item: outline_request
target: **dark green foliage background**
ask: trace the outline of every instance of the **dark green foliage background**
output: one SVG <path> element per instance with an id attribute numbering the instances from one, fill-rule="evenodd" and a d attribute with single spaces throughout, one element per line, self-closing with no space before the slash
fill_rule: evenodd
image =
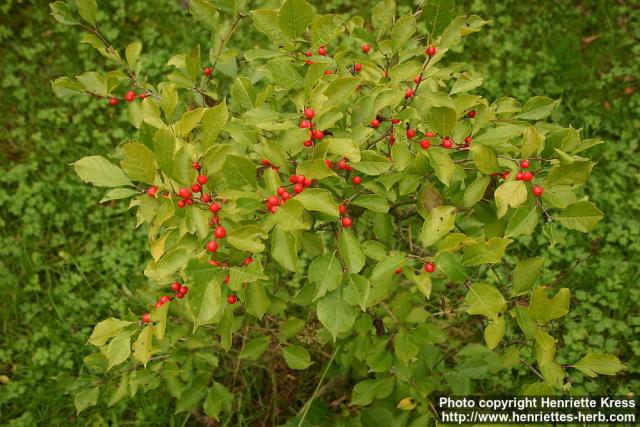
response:
<path id="1" fill-rule="evenodd" d="M 185 415 L 173 416 L 173 403 L 157 391 L 138 395 L 133 403 L 108 409 L 98 407 L 75 419 L 72 398 L 64 395 L 54 377 L 75 376 L 82 368 L 82 358 L 92 350 L 84 344 L 94 324 L 105 317 L 126 315 L 128 310 L 139 312 L 148 298 L 142 269 L 146 254 L 146 239 L 123 202 L 97 207 L 101 192 L 82 183 L 68 164 L 88 154 L 104 154 L 128 136 L 129 127 L 123 110 L 89 98 L 62 101 L 53 95 L 48 81 L 61 76 L 104 67 L 104 60 L 87 45 L 78 45 L 79 33 L 68 27 L 56 26 L 44 0 L 7 0 L 0 7 L 0 238 L 0 374 L 10 377 L 9 385 L 0 385 L 0 422 L 4 425 L 65 425 L 128 420 L 152 425 L 183 422 Z M 614 353 L 627 365 L 627 371 L 613 378 L 603 376 L 573 385 L 576 393 L 623 394 L 640 389 L 640 343 L 635 337 L 640 336 L 640 160 L 638 146 L 640 138 L 640 7 L 633 2 L 478 0 L 460 3 L 459 13 L 476 13 L 494 22 L 488 29 L 467 39 L 454 57 L 471 63 L 486 76 L 482 94 L 493 99 L 506 95 L 525 100 L 536 94 L 562 99 L 556 120 L 583 129 L 583 137 L 600 137 L 607 142 L 591 150 L 597 165 L 586 189 L 607 217 L 590 234 L 566 233 L 566 245 L 549 248 L 545 237 L 529 238 L 517 248 L 523 257 L 541 254 L 547 261 L 547 281 L 554 281 L 560 271 L 562 284 L 572 290 L 572 308 L 564 325 L 559 362 L 571 363 L 590 350 Z M 205 31 L 198 31 L 181 2 L 173 0 L 143 1 L 101 0 L 100 25 L 117 47 L 138 39 L 143 42 L 144 63 L 151 79 L 167 71 L 166 59 L 199 43 L 206 45 Z M 361 3 L 336 0 L 321 5 L 328 11 L 360 13 Z M 239 43 L 253 45 L 255 33 L 238 33 Z M 519 385 L 517 376 L 494 379 Z M 487 380 L 483 391 L 489 394 L 494 386 Z"/>

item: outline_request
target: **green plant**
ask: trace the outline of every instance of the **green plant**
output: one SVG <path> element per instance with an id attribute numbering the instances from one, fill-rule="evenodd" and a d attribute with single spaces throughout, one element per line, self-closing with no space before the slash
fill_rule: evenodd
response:
<path id="1" fill-rule="evenodd" d="M 353 411 L 362 418 L 399 405 L 403 418 L 420 423 L 432 416 L 428 397 L 433 393 L 469 393 L 474 380 L 523 364 L 540 378 L 522 388 L 522 394 L 566 392 L 571 388 L 566 378 L 574 368 L 590 376 L 615 374 L 623 367 L 614 355 L 591 353 L 565 367 L 555 362 L 556 340 L 550 333 L 568 312 L 570 289 L 562 288 L 549 300 L 550 286 L 535 286 L 545 261 L 535 257 L 508 263 L 503 256 L 514 238 L 534 233 L 540 221 L 543 233 L 555 244 L 559 226 L 587 233 L 603 216 L 594 205 L 574 192 L 588 180 L 594 162 L 580 155 L 600 140 L 582 140 L 578 131 L 545 122 L 557 103 L 539 95 L 522 104 L 509 97 L 492 102 L 468 92 L 482 85 L 482 78 L 462 62 L 446 65 L 441 61 L 463 36 L 480 30 L 486 22 L 476 16 L 458 18 L 426 9 L 396 18 L 394 2 L 382 2 L 372 11 L 372 25 L 361 19 L 318 14 L 303 0 L 287 0 L 278 11 L 192 1 L 192 13 L 213 34 L 209 59 L 203 64 L 199 47 L 169 60 L 175 69 L 164 82 L 153 86 L 142 75 L 141 43 L 130 43 L 122 57 L 95 25 L 96 3 L 78 0 L 79 19 L 64 2 L 52 3 L 53 16 L 66 25 L 80 25 L 89 32 L 85 40 L 120 67 L 108 73 L 88 72 L 74 79 L 60 78 L 53 83 L 54 92 L 63 97 L 80 94 L 106 99 L 110 108 L 126 108 L 130 123 L 139 130 L 135 140 L 118 146 L 119 167 L 102 156 L 87 156 L 73 165 L 83 180 L 108 189 L 105 200 L 131 199 L 140 225 L 146 223 L 153 258 L 144 273 L 160 290 L 171 287 L 175 297 L 163 294 L 139 322 L 111 318 L 97 324 L 89 341 L 101 349 L 84 361 L 101 376 L 81 378 L 70 385 L 79 412 L 96 403 L 101 394 L 111 404 L 144 388 L 166 386 L 181 412 L 201 406 L 209 418 L 232 411 L 234 383 L 223 385 L 210 374 L 223 358 L 258 367 L 261 360 L 283 359 L 291 369 L 306 369 L 314 363 L 326 364 L 320 382 L 330 373 L 347 377 L 354 385 L 350 405 L 371 408 Z M 270 39 L 272 48 L 246 50 L 241 68 L 228 40 L 247 16 Z M 308 414 L 320 387 L 319 383 L 299 413 L 300 424 Z M 425 18 L 427 39 L 417 35 L 416 14 Z M 498 265 L 514 270 L 508 279 L 495 271 Z M 472 344 L 481 333 L 487 346 Z"/>

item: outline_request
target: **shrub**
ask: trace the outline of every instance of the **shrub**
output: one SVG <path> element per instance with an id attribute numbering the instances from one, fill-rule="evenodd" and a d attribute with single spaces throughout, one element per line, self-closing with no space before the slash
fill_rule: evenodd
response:
<path id="1" fill-rule="evenodd" d="M 97 324 L 88 342 L 100 349 L 84 360 L 97 376 L 81 378 L 69 385 L 79 413 L 103 398 L 110 406 L 142 389 L 164 387 L 176 400 L 176 412 L 195 410 L 213 419 L 234 411 L 239 367 L 276 369 L 263 376 L 321 367 L 295 418 L 302 424 L 327 377 L 353 386 L 348 408 L 331 416 L 401 417 L 418 425 L 433 416 L 430 395 L 467 394 L 485 377 L 523 365 L 531 371 L 531 379 L 518 392 L 525 394 L 569 393 L 575 369 L 591 377 L 616 374 L 624 365 L 612 354 L 590 353 L 566 366 L 556 362 L 554 329 L 569 310 L 570 289 L 558 287 L 560 280 L 538 283 L 546 261 L 541 257 L 519 259 L 506 251 L 514 239 L 541 231 L 555 246 L 560 227 L 586 233 L 603 218 L 599 209 L 575 190 L 586 183 L 594 164 L 584 153 L 601 140 L 583 140 L 577 130 L 546 122 L 558 102 L 538 95 L 521 104 L 511 97 L 491 101 L 470 92 L 482 85 L 482 78 L 465 63 L 445 63 L 446 54 L 466 35 L 479 31 L 487 22 L 475 15 L 453 18 L 453 12 L 424 8 L 398 17 L 392 0 L 374 6 L 370 19 L 317 14 L 305 0 L 286 0 L 280 9 L 249 10 L 244 2 L 191 1 L 191 13 L 212 36 L 207 58 L 199 46 L 168 60 L 174 71 L 156 85 L 144 78 L 142 44 L 133 42 L 120 52 L 97 27 L 95 1 L 77 0 L 75 9 L 61 1 L 51 4 L 53 16 L 62 24 L 79 26 L 87 32 L 84 39 L 117 67 L 109 72 L 89 71 L 75 78 L 61 77 L 52 83 L 58 96 L 93 96 L 107 108 L 124 110 L 137 134 L 118 146 L 113 156 L 120 165 L 102 156 L 87 156 L 73 164 L 79 177 L 95 186 L 107 188 L 103 201 L 130 199 L 139 225 L 145 224 L 152 256 L 144 272 L 158 292 L 156 301 L 141 301 L 138 320 L 109 318 Z M 239 52 L 233 48 L 233 36 L 248 20 L 269 39 L 268 45 Z M 499 275 L 497 265 L 511 273 Z"/>

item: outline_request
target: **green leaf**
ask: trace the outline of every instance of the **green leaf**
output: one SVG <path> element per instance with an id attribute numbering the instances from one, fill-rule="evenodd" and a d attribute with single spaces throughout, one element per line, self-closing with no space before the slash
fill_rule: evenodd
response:
<path id="1" fill-rule="evenodd" d="M 238 77 L 232 85 L 231 90 L 231 100 L 238 106 L 242 109 L 246 110 L 251 109 L 255 107 L 255 101 L 256 97 L 255 93 L 255 89 L 253 85 L 249 79 L 245 77 Z"/>
<path id="2" fill-rule="evenodd" d="M 432 167 L 434 168 L 436 175 L 441 182 L 446 185 L 449 185 L 450 181 L 454 174 L 455 170 L 455 164 L 451 158 L 446 152 L 439 150 L 429 150 L 428 155 L 430 159 Z"/>
<path id="3" fill-rule="evenodd" d="M 95 327 L 88 341 L 92 344 L 99 347 L 105 345 L 109 339 L 117 335 L 126 327 L 134 323 L 135 322 L 126 321 L 114 318 L 108 318 L 98 323 Z"/>
<path id="4" fill-rule="evenodd" d="M 505 233 L 505 237 L 516 237 L 522 235 L 531 235 L 536 228 L 540 215 L 536 206 L 532 207 L 524 205 L 518 208 L 511 217 L 507 226 Z"/>
<path id="5" fill-rule="evenodd" d="M 397 357 L 403 364 L 408 366 L 410 361 L 418 355 L 420 348 L 415 342 L 414 338 L 411 333 L 404 329 L 402 329 L 394 336 L 394 350 Z"/>
<path id="6" fill-rule="evenodd" d="M 389 206 L 387 200 L 383 197 L 379 195 L 373 194 L 367 194 L 358 196 L 352 200 L 351 204 L 353 205 L 360 206 L 371 211 L 385 213 L 389 211 Z"/>
<path id="7" fill-rule="evenodd" d="M 130 197 L 141 193 L 137 190 L 126 188 L 113 188 L 108 190 L 104 197 L 100 201 L 100 203 L 105 203 L 103 202 L 114 200 L 118 200 Z"/>
<path id="8" fill-rule="evenodd" d="M 310 227 L 303 219 L 304 209 L 303 204 L 294 199 L 290 199 L 285 203 L 283 205 L 279 206 L 275 214 L 276 222 L 281 229 L 287 231 L 292 231 L 306 229 Z"/>
<path id="9" fill-rule="evenodd" d="M 491 181 L 491 178 L 485 175 L 480 176 L 466 188 L 463 197 L 463 207 L 468 208 L 472 207 L 483 198 L 485 193 L 488 186 Z"/>
<path id="10" fill-rule="evenodd" d="M 153 152 L 144 145 L 136 142 L 131 142 L 124 145 L 122 148 L 124 158 L 121 163 L 122 168 L 127 175 L 134 180 L 149 184 L 153 184 L 155 180 L 156 168 Z"/>
<path id="11" fill-rule="evenodd" d="M 287 365 L 292 369 L 299 370 L 303 370 L 308 368 L 312 364 L 309 352 L 305 348 L 300 346 L 292 345 L 293 346 L 284 347 L 282 350 L 285 361 Z"/>
<path id="12" fill-rule="evenodd" d="M 140 56 L 142 48 L 142 42 L 135 41 L 127 45 L 125 52 L 125 57 L 128 64 L 130 68 L 135 69 L 136 64 Z"/>
<path id="13" fill-rule="evenodd" d="M 269 336 L 263 336 L 248 340 L 243 346 L 238 356 L 241 359 L 258 360 L 267 349 L 269 347 L 271 340 Z"/>
<path id="14" fill-rule="evenodd" d="M 495 190 L 494 195 L 497 208 L 497 215 L 499 219 L 507 213 L 509 207 L 516 208 L 523 204 L 527 199 L 528 195 L 526 187 L 523 181 L 507 181 L 501 185 Z"/>
<path id="15" fill-rule="evenodd" d="M 323 15 L 316 18 L 313 22 L 311 29 L 311 47 L 316 48 L 327 45 L 342 33 L 343 19 L 337 15 Z"/>
<path id="16" fill-rule="evenodd" d="M 380 175 L 389 170 L 392 164 L 387 158 L 380 155 L 373 151 L 363 151 L 361 154 L 361 160 L 352 164 L 353 168 L 368 175 Z"/>
<path id="17" fill-rule="evenodd" d="M 547 97 L 537 96 L 530 99 L 525 103 L 517 117 L 524 120 L 540 120 L 550 115 L 557 104 L 558 103 Z"/>
<path id="18" fill-rule="evenodd" d="M 365 255 L 361 245 L 354 233 L 348 229 L 342 229 L 338 239 L 338 247 L 340 255 L 344 261 L 349 272 L 352 273 L 358 273 L 364 267 L 365 261 Z"/>
<path id="19" fill-rule="evenodd" d="M 518 261 L 514 270 L 513 279 L 514 293 L 526 292 L 534 286 L 536 281 L 540 274 L 544 261 L 541 257 L 534 258 Z"/>
<path id="20" fill-rule="evenodd" d="M 189 135 L 189 133 L 199 125 L 204 114 L 207 109 L 200 107 L 193 110 L 186 111 L 181 117 L 179 121 L 175 123 L 174 128 L 177 135 L 183 137 Z"/>
<path id="21" fill-rule="evenodd" d="M 262 242 L 267 236 L 259 226 L 255 225 L 246 225 L 234 229 L 230 231 L 227 237 L 227 242 L 231 245 L 240 250 L 255 253 L 264 252 L 265 246 Z"/>
<path id="22" fill-rule="evenodd" d="M 456 111 L 448 107 L 432 107 L 428 114 L 428 121 L 434 131 L 443 136 L 450 136 L 452 133 L 456 125 L 457 119 Z"/>
<path id="23" fill-rule="evenodd" d="M 372 12 L 372 23 L 379 36 L 388 31 L 391 27 L 396 10 L 396 6 L 395 1 L 391 0 L 384 0 L 377 3 L 375 7 L 373 7 Z"/>
<path id="24" fill-rule="evenodd" d="M 314 259 L 309 266 L 308 273 L 308 277 L 309 281 L 316 284 L 317 291 L 315 299 L 323 296 L 328 292 L 335 290 L 339 286 L 342 279 L 342 267 L 336 251 L 331 253 L 322 255 Z"/>
<path id="25" fill-rule="evenodd" d="M 358 146 L 352 139 L 342 138 L 331 138 L 326 142 L 327 146 L 327 151 L 331 153 L 340 155 L 347 158 L 353 162 L 359 162 L 361 159 L 361 155 L 360 150 Z M 320 145 L 316 148 L 321 150 L 322 146 Z"/>
<path id="26" fill-rule="evenodd" d="M 267 35 L 275 44 L 280 44 L 286 41 L 287 37 L 280 28 L 278 24 L 278 18 L 279 14 L 277 10 L 263 9 L 251 11 L 254 25 L 259 31 Z"/>
<path id="27" fill-rule="evenodd" d="M 360 307 L 362 311 L 366 311 L 367 303 L 369 299 L 371 287 L 371 282 L 366 277 L 355 274 L 349 274 L 346 278 L 346 283 L 342 289 L 344 298 L 347 303 L 354 306 L 356 305 Z"/>
<path id="28" fill-rule="evenodd" d="M 567 314 L 569 310 L 570 292 L 568 288 L 561 288 L 552 299 L 548 299 L 546 288 L 544 287 L 538 287 L 532 293 L 529 307 L 529 311 L 533 319 L 537 320 L 539 324 L 543 325 L 548 321 L 560 318 Z"/>
<path id="29" fill-rule="evenodd" d="M 202 117 L 202 142 L 205 149 L 211 147 L 218 137 L 219 133 L 224 127 L 228 119 L 228 111 L 226 103 L 224 101 L 214 107 L 208 108 Z"/>
<path id="30" fill-rule="evenodd" d="M 152 310 L 150 314 L 151 320 L 154 325 L 154 333 L 155 337 L 159 340 L 163 339 L 166 330 L 167 320 L 167 316 L 169 308 L 171 304 L 170 303 L 166 303 L 159 308 Z"/>
<path id="31" fill-rule="evenodd" d="M 463 263 L 466 266 L 473 266 L 488 263 L 495 263 L 500 262 L 508 245 L 512 242 L 512 240 L 498 237 L 494 237 L 484 243 L 481 243 L 467 246 L 464 250 Z"/>
<path id="32" fill-rule="evenodd" d="M 134 331 L 124 331 L 119 333 L 116 337 L 112 339 L 107 347 L 106 354 L 108 361 L 107 371 L 113 367 L 126 361 L 131 353 L 131 342 L 130 338 L 133 332 Z"/>
<path id="33" fill-rule="evenodd" d="M 484 332 L 484 336 L 485 342 L 488 348 L 492 350 L 496 348 L 504 336 L 505 332 L 505 325 L 504 316 L 500 316 L 493 320 L 490 320 Z"/>
<path id="34" fill-rule="evenodd" d="M 404 15 L 397 20 L 393 28 L 391 36 L 392 48 L 395 53 L 405 48 L 412 35 L 416 32 L 416 18 L 411 14 L 409 15 Z"/>
<path id="35" fill-rule="evenodd" d="M 455 224 L 456 208 L 451 206 L 438 206 L 429 213 L 424 223 L 421 234 L 421 238 L 422 242 L 425 247 L 431 246 L 435 243 L 442 237 L 454 228 Z"/>
<path id="36" fill-rule="evenodd" d="M 152 340 L 154 333 L 154 327 L 151 325 L 147 325 L 140 333 L 138 337 L 134 343 L 132 347 L 133 353 L 134 358 L 143 364 L 145 368 L 152 355 Z"/>
<path id="37" fill-rule="evenodd" d="M 296 170 L 296 175 L 303 175 L 310 179 L 320 179 L 336 175 L 333 171 L 328 168 L 325 163 L 323 159 L 316 159 L 314 160 L 308 160 L 298 163 Z"/>
<path id="38" fill-rule="evenodd" d="M 176 88 L 172 82 L 167 84 L 161 85 L 161 106 L 164 113 L 166 119 L 171 123 L 171 118 L 176 108 L 178 101 L 178 96 Z"/>
<path id="39" fill-rule="evenodd" d="M 78 11 L 81 17 L 87 22 L 94 26 L 96 25 L 97 5 L 95 0 L 76 0 L 76 4 L 78 8 Z"/>
<path id="40" fill-rule="evenodd" d="M 156 160 L 162 172 L 171 177 L 174 176 L 174 155 L 176 140 L 172 133 L 167 128 L 161 128 L 156 133 L 154 137 L 155 145 L 154 149 Z"/>
<path id="41" fill-rule="evenodd" d="M 308 26 L 312 23 L 315 13 L 310 4 L 303 0 L 286 0 L 280 9 L 279 20 L 279 25 L 283 33 L 292 38 L 296 38 L 304 33 Z"/>
<path id="42" fill-rule="evenodd" d="M 81 179 L 94 185 L 100 187 L 114 187 L 131 185 L 131 182 L 119 167 L 111 163 L 105 158 L 101 156 L 88 156 L 79 160 L 73 164 L 76 172 Z"/>
<path id="43" fill-rule="evenodd" d="M 289 59 L 285 58 L 275 58 L 268 62 L 265 67 L 272 75 L 274 83 L 286 89 L 290 90 L 299 88 L 303 86 L 304 81 L 298 72 L 297 69 Z"/>
<path id="44" fill-rule="evenodd" d="M 242 189 L 246 187 L 256 188 L 257 184 L 256 170 L 257 166 L 247 158 L 235 155 L 228 155 L 226 158 L 223 169 L 225 180 L 229 188 Z"/>
<path id="45" fill-rule="evenodd" d="M 591 173 L 594 163 L 589 160 L 585 160 L 583 161 L 575 161 L 570 164 L 565 164 L 561 163 L 557 164 L 551 168 L 547 181 L 547 186 L 560 185 L 583 185 L 588 179 Z"/>
<path id="46" fill-rule="evenodd" d="M 425 3 L 422 16 L 426 23 L 426 29 L 430 36 L 430 39 L 435 40 L 437 35 L 441 33 L 456 16 L 455 0 L 431 0 Z"/>
<path id="47" fill-rule="evenodd" d="M 211 31 L 218 31 L 218 12 L 215 6 L 209 2 L 205 0 L 190 0 L 190 11 L 199 22 L 207 29 Z"/>
<path id="48" fill-rule="evenodd" d="M 209 264 L 206 260 L 190 259 L 185 269 L 185 274 L 190 284 L 189 291 L 186 298 L 186 307 L 190 318 L 194 324 L 194 329 L 201 325 L 209 324 L 219 320 L 224 310 L 225 305 L 223 305 L 221 287 L 227 272 L 220 268 Z"/>
<path id="49" fill-rule="evenodd" d="M 605 375 L 614 375 L 616 374 L 625 367 L 615 355 L 610 354 L 596 353 L 590 352 L 579 361 L 572 366 L 590 377 L 597 377 L 598 374 Z"/>
<path id="50" fill-rule="evenodd" d="M 339 334 L 350 331 L 357 317 L 357 310 L 346 302 L 342 296 L 341 288 L 338 288 L 321 298 L 316 307 L 318 319 L 327 330 L 333 335 L 334 342 Z"/>
<path id="51" fill-rule="evenodd" d="M 284 268 L 290 271 L 296 272 L 298 265 L 298 258 L 297 254 L 298 248 L 298 243 L 294 234 L 283 230 L 279 227 L 275 227 L 271 240 L 271 254 L 276 262 L 277 262 Z"/>
<path id="52" fill-rule="evenodd" d="M 492 320 L 496 320 L 499 314 L 505 313 L 506 307 L 506 302 L 501 294 L 494 286 L 483 284 L 473 284 L 470 287 L 465 298 L 465 304 L 468 305 L 467 312 L 468 314 L 477 315 L 482 315 Z"/>
<path id="53" fill-rule="evenodd" d="M 66 77 L 60 77 L 51 83 L 55 95 L 61 98 L 65 98 L 83 93 L 85 89 L 82 84 L 70 78 Z"/>
<path id="54" fill-rule="evenodd" d="M 56 21 L 64 25 L 76 25 L 80 23 L 74 18 L 73 13 L 70 6 L 66 3 L 62 1 L 57 1 L 50 4 L 51 14 Z"/>
<path id="55" fill-rule="evenodd" d="M 394 378 L 390 376 L 385 378 L 363 380 L 355 385 L 352 392 L 351 405 L 367 406 L 372 403 L 374 399 L 384 399 L 392 394 L 394 387 Z"/>
<path id="56" fill-rule="evenodd" d="M 87 389 L 81 389 L 74 397 L 74 404 L 78 415 L 82 412 L 89 407 L 96 405 L 98 399 L 99 393 L 99 387 L 94 387 Z"/>
<path id="57" fill-rule="evenodd" d="M 345 100 L 354 93 L 360 81 L 360 80 L 354 77 L 339 77 L 331 82 L 325 90 L 324 94 L 328 99 L 328 103 L 337 104 Z"/>
<path id="58" fill-rule="evenodd" d="M 245 298 L 245 307 L 247 312 L 259 319 L 262 319 L 270 304 L 270 299 L 263 285 L 258 283 L 251 283 L 253 284 L 248 284 L 244 292 Z"/>
<path id="59" fill-rule="evenodd" d="M 536 153 L 539 153 L 544 147 L 545 140 L 545 136 L 532 126 L 525 131 L 523 137 L 523 142 L 521 148 L 521 158 L 527 158 L 531 156 Z"/>
<path id="60" fill-rule="evenodd" d="M 561 213 L 554 217 L 554 219 L 565 227 L 571 229 L 586 233 L 593 229 L 598 222 L 604 217 L 603 213 L 592 203 L 588 201 L 579 201 L 571 204 L 564 209 Z"/>
<path id="61" fill-rule="evenodd" d="M 203 410 L 207 416 L 219 420 L 218 417 L 222 410 L 229 414 L 232 410 L 234 397 L 232 393 L 222 384 L 214 381 L 214 382 L 208 393 L 203 405 Z"/>
<path id="62" fill-rule="evenodd" d="M 470 148 L 473 154 L 473 159 L 476 166 L 479 171 L 483 173 L 488 175 L 499 171 L 499 168 L 497 158 L 495 151 L 491 148 L 485 145 L 475 145 Z"/>
<path id="63" fill-rule="evenodd" d="M 333 217 L 338 217 L 339 215 L 338 206 L 332 194 L 327 190 L 319 188 L 310 188 L 297 195 L 296 196 L 296 200 L 301 203 L 305 209 L 312 211 L 318 211 Z"/>

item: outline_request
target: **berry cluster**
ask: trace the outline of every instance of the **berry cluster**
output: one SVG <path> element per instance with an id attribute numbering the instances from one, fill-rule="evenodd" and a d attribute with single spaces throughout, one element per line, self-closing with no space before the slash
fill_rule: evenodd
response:
<path id="1" fill-rule="evenodd" d="M 184 298 L 188 291 L 188 287 L 183 285 L 176 281 L 171 284 L 171 289 L 175 292 L 174 297 L 180 299 Z M 156 309 L 160 308 L 165 304 L 171 301 L 174 298 L 167 295 L 162 295 L 154 305 Z M 144 323 L 148 323 L 152 320 L 149 312 L 147 312 L 142 315 L 142 320 Z"/>
<path id="2" fill-rule="evenodd" d="M 534 173 L 527 170 L 530 166 L 529 160 L 525 159 L 521 159 L 519 165 L 521 170 L 517 172 L 516 176 L 516 180 L 521 181 L 529 182 L 533 180 L 535 176 Z M 535 197 L 540 197 L 543 193 L 544 189 L 539 186 L 532 186 L 532 192 Z M 507 180 L 510 175 L 510 171 L 506 171 L 501 174 L 502 180 Z"/>
<path id="3" fill-rule="evenodd" d="M 108 104 L 112 106 L 116 106 L 121 101 L 133 102 L 137 99 L 144 99 L 151 95 L 148 93 L 144 93 L 136 94 L 136 91 L 130 90 L 122 98 L 112 97 L 108 97 Z"/>
<path id="4" fill-rule="evenodd" d="M 340 204 L 338 208 L 339 208 L 339 213 L 341 217 L 341 223 L 344 228 L 350 228 L 353 222 L 353 219 L 345 215 L 347 215 L 347 206 L 344 204 Z"/>
<path id="5" fill-rule="evenodd" d="M 300 128 L 309 128 L 309 138 L 302 143 L 306 147 L 311 147 L 314 145 L 314 141 L 318 140 L 322 140 L 324 137 L 324 132 L 321 130 L 315 129 L 315 127 L 312 119 L 315 117 L 315 111 L 311 108 L 305 108 L 304 113 L 305 118 L 299 124 Z"/>

